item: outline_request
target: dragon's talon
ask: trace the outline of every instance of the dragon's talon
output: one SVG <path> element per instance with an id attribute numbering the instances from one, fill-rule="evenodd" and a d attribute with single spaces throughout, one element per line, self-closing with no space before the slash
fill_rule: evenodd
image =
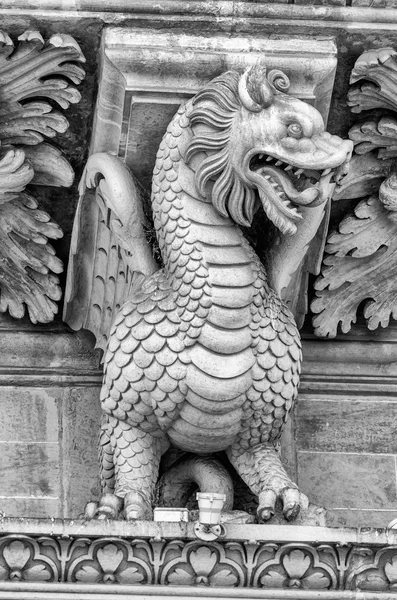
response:
<path id="1" fill-rule="evenodd" d="M 308 505 L 308 498 L 297 489 L 299 488 L 295 487 L 285 487 L 278 493 L 270 488 L 261 492 L 259 496 L 259 504 L 257 512 L 260 523 L 267 521 L 273 517 L 275 513 L 275 508 L 277 500 L 280 499 L 282 504 L 282 511 L 285 518 L 289 521 L 295 520 L 301 511 L 307 509 Z"/>
<path id="2" fill-rule="evenodd" d="M 291 521 L 295 519 L 298 515 L 301 509 L 300 498 L 300 491 L 296 488 L 286 488 L 281 492 L 281 497 L 283 508 L 283 513 L 287 521 Z"/>
<path id="3" fill-rule="evenodd" d="M 289 487 L 284 489 L 281 495 L 283 506 L 283 513 L 287 521 L 295 520 L 301 511 L 302 510 L 307 510 L 309 502 L 307 496 L 299 491 L 299 489 Z"/>
<path id="4" fill-rule="evenodd" d="M 98 502 L 91 501 L 86 504 L 84 512 L 84 518 L 88 520 L 92 520 L 93 519 L 97 516 L 98 510 Z"/>
<path id="5" fill-rule="evenodd" d="M 97 511 L 97 515 L 96 515 L 98 519 L 117 519 L 122 509 L 123 504 L 123 500 L 113 494 L 104 494 L 100 500 Z"/>
<path id="6" fill-rule="evenodd" d="M 277 495 L 275 491 L 271 489 L 265 489 L 259 496 L 259 506 L 257 512 L 259 520 L 263 522 L 268 520 L 275 515 L 275 507 L 277 499 Z"/>
<path id="7" fill-rule="evenodd" d="M 126 495 L 124 499 L 124 514 L 126 520 L 148 520 L 152 519 L 152 509 L 150 505 L 144 496 L 141 492 L 137 490 L 133 490 Z"/>

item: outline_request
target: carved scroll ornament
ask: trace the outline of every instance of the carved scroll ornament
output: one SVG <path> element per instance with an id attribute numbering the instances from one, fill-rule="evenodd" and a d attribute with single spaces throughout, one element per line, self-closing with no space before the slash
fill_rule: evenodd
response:
<path id="1" fill-rule="evenodd" d="M 301 355 L 299 335 L 291 313 L 270 286 L 264 268 L 238 226 L 249 226 L 259 204 L 282 235 L 274 269 L 269 259 L 270 282 L 276 290 L 298 255 L 302 257 L 321 220 L 325 206 L 350 157 L 353 144 L 325 132 L 321 115 L 313 107 L 287 95 L 288 80 L 282 72 L 253 68 L 242 75 L 229 71 L 212 81 L 176 113 L 160 145 L 153 175 L 152 197 L 153 219 L 164 268 L 158 267 L 144 233 L 140 192 L 126 168 L 117 157 L 99 153 L 89 158 L 81 185 L 81 197 L 74 233 L 67 292 L 66 319 L 73 326 L 89 325 L 100 347 L 106 345 L 102 393 L 101 470 L 103 493 L 98 512 L 115 518 L 124 509 L 126 519 L 150 518 L 161 456 L 171 446 L 184 452 L 204 454 L 225 450 L 231 463 L 259 500 L 259 519 L 270 519 L 280 497 L 286 519 L 294 518 L 307 501 L 284 471 L 276 448 L 284 425 L 297 394 Z M 89 224 L 94 195 L 102 210 L 102 221 Z M 109 334 L 109 311 L 116 315 Z M 285 241 L 295 235 L 295 247 Z M 317 218 L 307 218 L 312 210 Z M 81 298 L 90 300 L 82 307 Z"/>
<path id="2" fill-rule="evenodd" d="M 351 162 L 349 174 L 334 195 L 334 201 L 346 199 L 360 199 L 353 213 L 343 218 L 337 230 L 329 234 L 321 275 L 315 283 L 316 297 L 312 303 L 312 310 L 316 315 L 313 320 L 316 335 L 334 337 L 340 324 L 342 333 L 347 333 L 356 321 L 358 308 L 364 302 L 363 314 L 369 329 L 388 326 L 390 318 L 397 318 L 397 218 L 397 178 L 396 174 L 397 142 L 397 119 L 385 114 L 354 125 L 348 134 L 355 144 L 355 154 Z M 397 112 L 397 63 L 395 50 L 388 48 L 366 52 L 358 59 L 351 75 L 351 84 L 361 83 L 350 90 L 348 98 L 353 112 L 371 109 L 385 109 Z"/>
<path id="3" fill-rule="evenodd" d="M 48 240 L 62 238 L 62 231 L 46 212 L 40 210 L 34 197 L 24 189 L 28 185 L 71 186 L 74 177 L 73 170 L 60 151 L 51 145 L 46 140 L 66 131 L 69 123 L 60 112 L 53 109 L 48 100 L 56 103 L 63 109 L 80 100 L 80 93 L 66 81 L 79 84 L 85 73 L 77 63 L 85 60 L 74 38 L 59 34 L 52 36 L 46 44 L 38 31 L 27 31 L 20 36 L 17 48 L 6 33 L 0 31 L 0 274 L 0 312 L 9 311 L 12 317 L 22 318 L 26 308 L 33 323 L 51 321 L 58 309 L 56 302 L 61 298 L 61 291 L 57 275 L 63 270 L 62 262 L 57 258 Z"/>

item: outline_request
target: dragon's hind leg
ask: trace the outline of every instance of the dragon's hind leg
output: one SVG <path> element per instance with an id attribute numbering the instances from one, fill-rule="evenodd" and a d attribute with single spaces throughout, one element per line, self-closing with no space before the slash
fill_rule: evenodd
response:
<path id="1" fill-rule="evenodd" d="M 288 476 L 281 463 L 278 453 L 273 446 L 261 443 L 249 448 L 243 448 L 241 444 L 237 442 L 227 450 L 229 459 L 239 474 L 252 491 L 259 498 L 258 516 L 261 521 L 266 521 L 274 515 L 277 499 L 281 500 L 283 508 L 283 514 L 287 520 L 293 520 L 298 515 L 301 508 L 305 509 L 308 505 L 308 498 L 299 491 L 298 487 Z"/>
<path id="2" fill-rule="evenodd" d="M 125 519 L 147 519 L 152 517 L 152 503 L 154 490 L 158 475 L 159 464 L 163 448 L 163 440 L 125 422 L 105 415 L 100 438 L 101 476 L 101 481 L 103 494 L 98 507 L 98 515 L 112 518 L 116 518 L 124 506 Z"/>
<path id="3" fill-rule="evenodd" d="M 100 472 L 100 477 L 102 493 L 104 495 L 114 493 L 115 479 L 114 454 L 108 429 L 108 419 L 107 415 L 103 415 L 99 438 L 98 452 L 99 456 Z"/>

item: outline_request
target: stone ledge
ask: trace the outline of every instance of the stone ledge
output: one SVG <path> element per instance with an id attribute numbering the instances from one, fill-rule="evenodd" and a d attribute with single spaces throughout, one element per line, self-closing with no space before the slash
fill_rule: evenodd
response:
<path id="1" fill-rule="evenodd" d="M 335 529 L 319 527 L 251 525 L 227 524 L 225 536 L 214 542 L 203 542 L 195 538 L 192 523 L 170 523 L 107 521 L 88 522 L 77 521 L 12 519 L 0 520 L 0 598 L 9 598 L 104 598 L 113 594 L 119 598 L 135 597 L 222 598 L 304 599 L 333 600 L 342 599 L 389 600 L 397 590 L 397 532 L 371 529 Z"/>
<path id="2" fill-rule="evenodd" d="M 262 2 L 219 0 L 211 2 L 196 0 L 160 0 L 156 3 L 145 0 L 118 0 L 111 2 L 104 0 L 36 0 L 34 4 L 29 0 L 2 0 L 0 15 L 26 17 L 45 19 L 96 19 L 102 23 L 115 25 L 132 24 L 136 21 L 164 22 L 168 21 L 174 25 L 185 25 L 191 21 L 201 25 L 212 23 L 217 29 L 222 22 L 221 30 L 235 29 L 236 22 L 239 22 L 239 31 L 250 31 L 250 26 L 255 23 L 274 21 L 279 24 L 295 21 L 310 32 L 314 22 L 321 28 L 341 28 L 345 22 L 350 28 L 374 28 L 375 24 L 383 25 L 385 29 L 393 29 L 397 20 L 396 4 L 394 0 L 383 0 L 372 2 L 368 0 L 352 0 L 352 6 L 346 6 L 347 0 L 321 0 L 321 4 L 310 0 L 302 0 L 291 4 L 286 1 L 274 2 Z"/>

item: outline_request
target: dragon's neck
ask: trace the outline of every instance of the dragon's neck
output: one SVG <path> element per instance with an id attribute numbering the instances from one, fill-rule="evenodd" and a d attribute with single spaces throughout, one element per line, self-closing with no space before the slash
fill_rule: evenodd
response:
<path id="1" fill-rule="evenodd" d="M 272 303 L 273 293 L 268 287 L 263 266 L 238 227 L 231 219 L 221 216 L 207 200 L 199 195 L 194 184 L 194 171 L 184 163 L 182 153 L 192 136 L 187 115 L 189 104 L 180 110 L 169 127 L 161 143 L 154 172 L 152 199 L 154 222 L 168 280 L 175 292 L 174 300 L 179 308 L 178 314 L 182 322 L 180 330 L 186 333 L 185 345 L 195 345 L 192 358 L 199 370 L 215 375 L 220 371 L 222 377 L 239 377 L 241 367 L 241 378 L 252 365 L 252 354 L 249 348 L 251 337 L 249 333 L 256 306 Z"/>
<path id="2" fill-rule="evenodd" d="M 166 269 L 172 278 L 179 280 L 189 264 L 189 270 L 198 274 L 200 266 L 205 265 L 211 272 L 211 283 L 215 286 L 243 288 L 253 283 L 253 273 L 258 267 L 259 261 L 237 225 L 230 219 L 220 215 L 209 200 L 200 196 L 194 184 L 194 171 L 183 161 L 183 152 L 191 138 L 192 134 L 189 124 L 188 115 L 192 105 L 189 103 L 180 109 L 169 126 L 158 151 L 153 179 L 152 202 L 154 223 L 163 260 Z"/>

